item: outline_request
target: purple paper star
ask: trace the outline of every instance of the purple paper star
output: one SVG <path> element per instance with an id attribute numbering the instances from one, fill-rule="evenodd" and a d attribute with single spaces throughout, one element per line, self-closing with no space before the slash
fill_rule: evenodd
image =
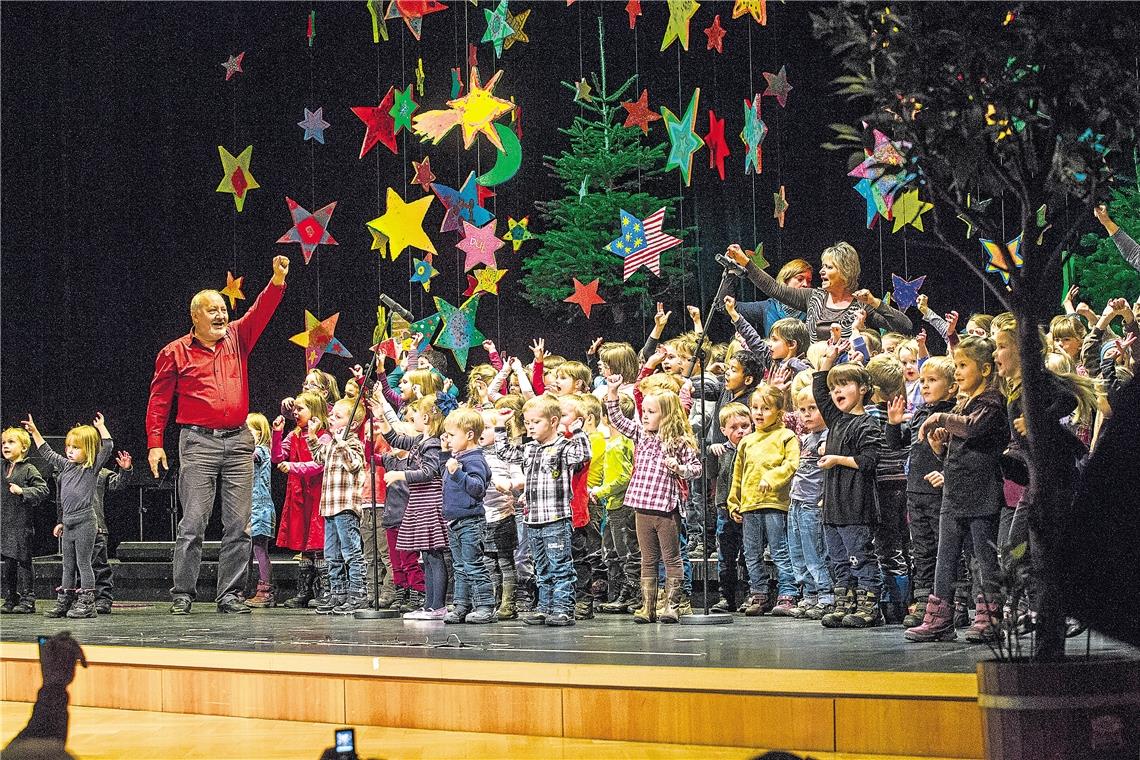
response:
<path id="1" fill-rule="evenodd" d="M 925 279 L 925 275 L 920 276 L 913 280 L 908 281 L 893 273 L 891 274 L 892 280 L 894 299 L 895 304 L 899 310 L 904 310 L 917 303 L 917 295 L 923 284 Z"/>
<path id="2" fill-rule="evenodd" d="M 330 124 L 323 119 L 323 107 L 318 107 L 315 111 L 311 111 L 307 108 L 304 109 L 305 119 L 296 124 L 305 130 L 303 141 L 314 139 L 321 144 L 325 144 L 324 130 L 330 127 Z"/>
<path id="3" fill-rule="evenodd" d="M 788 94 L 793 88 L 787 81 L 786 70 L 786 66 L 781 66 L 780 70 L 776 75 L 768 72 L 763 72 L 763 75 L 767 81 L 767 87 L 762 95 L 766 96 L 774 96 L 781 107 L 785 107 Z"/>

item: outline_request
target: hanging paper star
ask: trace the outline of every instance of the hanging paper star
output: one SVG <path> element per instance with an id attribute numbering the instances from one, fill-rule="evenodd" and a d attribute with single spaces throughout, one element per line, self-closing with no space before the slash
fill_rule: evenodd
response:
<path id="1" fill-rule="evenodd" d="M 767 21 L 766 12 L 766 0 L 735 0 L 731 18 L 736 19 L 748 14 L 760 25 L 766 25 Z"/>
<path id="2" fill-rule="evenodd" d="M 785 215 L 789 205 L 786 199 L 785 186 L 781 185 L 777 193 L 773 193 L 774 203 L 774 207 L 773 218 L 777 219 L 780 228 L 784 228 L 785 219 Z"/>
<path id="3" fill-rule="evenodd" d="M 232 273 L 227 271 L 227 286 L 219 292 L 228 298 L 230 303 L 230 309 L 233 310 L 236 306 L 236 300 L 245 300 L 245 297 L 241 289 L 244 277 L 233 277 Z"/>
<path id="4" fill-rule="evenodd" d="M 908 224 L 920 231 L 924 231 L 921 215 L 933 208 L 933 204 L 920 200 L 918 196 L 919 190 L 915 188 L 903 193 L 897 198 L 892 207 L 894 225 L 891 232 L 897 232 Z"/>
<path id="5" fill-rule="evenodd" d="M 578 192 L 579 200 L 580 204 L 585 198 L 588 192 L 588 185 L 589 175 L 585 175 L 582 180 Z"/>
<path id="6" fill-rule="evenodd" d="M 494 266 L 486 266 L 475 271 L 475 277 L 476 283 L 474 288 L 472 294 L 477 294 L 481 292 L 486 292 L 494 295 L 498 295 L 498 283 L 508 270 L 495 268 Z"/>
<path id="7" fill-rule="evenodd" d="M 786 66 L 782 65 L 779 72 L 776 75 L 768 72 L 763 72 L 763 76 L 767 81 L 767 86 L 763 94 L 765 96 L 774 96 L 781 107 L 785 107 L 788 94 L 793 88 L 787 81 L 786 70 Z"/>
<path id="8" fill-rule="evenodd" d="M 438 328 L 442 321 L 442 317 L 438 312 L 410 324 L 408 328 L 411 335 L 420 334 L 422 337 L 418 344 L 418 350 L 422 351 L 433 339 Z"/>
<path id="9" fill-rule="evenodd" d="M 762 172 L 762 143 L 766 136 L 768 129 L 761 117 L 761 96 L 758 92 L 751 100 L 744 98 L 744 127 L 739 135 L 746 147 L 745 162 L 745 174 L 754 173 L 758 174 Z"/>
<path id="10" fill-rule="evenodd" d="M 476 178 L 477 202 L 480 207 L 486 208 L 486 204 L 489 199 L 495 197 L 496 195 L 495 191 L 489 187 L 478 183 L 480 178 Z"/>
<path id="11" fill-rule="evenodd" d="M 980 213 L 984 213 L 993 200 L 993 198 L 985 199 L 980 199 L 977 201 L 973 201 L 971 193 L 967 193 L 966 204 L 966 209 L 971 210 L 976 210 Z M 971 217 L 967 214 L 958 214 L 957 218 L 965 223 L 967 228 L 966 233 L 966 239 L 972 237 L 975 225 Z"/>
<path id="12" fill-rule="evenodd" d="M 250 190 L 260 188 L 259 184 L 251 174 L 249 165 L 252 157 L 252 145 L 248 146 L 236 157 L 231 154 L 222 146 L 218 146 L 219 155 L 222 163 L 223 177 L 215 191 L 220 192 L 225 192 L 233 194 L 236 208 L 238 212 L 243 210 L 246 194 Z"/>
<path id="13" fill-rule="evenodd" d="M 460 221 L 465 220 L 477 226 L 484 225 L 493 218 L 493 214 L 478 203 L 478 189 L 474 172 L 470 172 L 462 187 L 457 190 L 437 182 L 432 184 L 431 188 L 446 210 L 440 230 L 444 232 L 460 230 Z"/>
<path id="14" fill-rule="evenodd" d="M 435 0 L 390 0 L 387 10 L 384 16 L 385 20 L 399 18 L 403 19 L 408 29 L 417 41 L 421 38 L 423 17 L 432 13 L 445 10 L 447 6 Z"/>
<path id="15" fill-rule="evenodd" d="M 719 14 L 714 17 L 714 22 L 703 30 L 707 38 L 707 44 L 706 49 L 711 50 L 715 49 L 718 53 L 723 53 L 723 39 L 725 35 L 725 29 L 721 26 Z"/>
<path id="16" fill-rule="evenodd" d="M 681 239 L 663 233 L 662 229 L 664 218 L 665 208 L 661 208 L 646 218 L 643 222 L 625 210 L 621 210 L 621 235 L 606 246 L 606 250 L 624 259 L 623 280 L 628 280 L 631 275 L 644 265 L 656 275 L 660 277 L 660 257 L 661 253 L 681 244 Z"/>
<path id="17" fill-rule="evenodd" d="M 387 248 L 389 240 L 386 235 L 370 227 L 367 227 L 372 237 L 372 242 L 369 250 L 380 250 L 382 256 Z"/>
<path id="18" fill-rule="evenodd" d="M 399 357 L 399 350 L 396 341 L 390 338 L 376 343 L 371 348 L 371 352 L 390 358 L 394 361 L 398 361 Z"/>
<path id="19" fill-rule="evenodd" d="M 456 245 L 465 255 L 464 271 L 468 271 L 480 264 L 492 267 L 496 266 L 495 252 L 505 244 L 496 235 L 497 220 L 493 219 L 487 224 L 480 227 L 471 224 L 465 221 L 461 221 L 464 237 Z"/>
<path id="20" fill-rule="evenodd" d="M 485 337 L 476 327 L 476 312 L 480 296 L 476 295 L 466 300 L 460 307 L 455 307 L 438 297 L 434 298 L 436 306 L 443 319 L 443 327 L 435 342 L 436 347 L 450 349 L 461 369 L 465 370 L 470 346 L 481 344 Z"/>
<path id="21" fill-rule="evenodd" d="M 235 56 L 232 55 L 228 57 L 227 61 L 220 64 L 225 70 L 225 81 L 230 81 L 233 76 L 238 73 L 244 73 L 242 66 L 244 51 Z"/>
<path id="22" fill-rule="evenodd" d="M 925 280 L 925 275 L 920 276 L 913 280 L 906 280 L 893 273 L 891 274 L 895 306 L 900 310 L 904 310 L 916 304 L 918 293 L 922 286 Z"/>
<path id="23" fill-rule="evenodd" d="M 503 49 L 509 50 L 516 42 L 521 43 L 529 43 L 529 38 L 524 29 L 525 24 L 531 12 L 531 9 L 527 9 L 517 15 L 511 14 L 508 10 L 507 17 L 507 22 L 511 29 L 511 33 L 503 40 Z"/>
<path id="24" fill-rule="evenodd" d="M 425 193 L 431 191 L 431 183 L 435 181 L 436 177 L 433 172 L 430 165 L 430 156 L 425 156 L 421 162 L 412 161 L 414 172 L 412 183 L 420 185 Z"/>
<path id="25" fill-rule="evenodd" d="M 311 9 L 308 19 L 307 30 L 306 34 L 308 43 L 308 47 L 312 47 L 315 40 L 316 32 L 315 25 L 316 11 Z"/>
<path id="26" fill-rule="evenodd" d="M 660 50 L 663 51 L 669 47 L 674 40 L 679 40 L 683 49 L 687 51 L 689 43 L 689 32 L 690 20 L 699 7 L 699 3 L 694 0 L 667 0 L 669 15 Z"/>
<path id="27" fill-rule="evenodd" d="M 398 134 L 403 129 L 412 130 L 411 120 L 412 114 L 418 109 L 418 104 L 413 97 L 413 89 L 410 85 L 402 91 L 398 89 L 394 89 L 394 102 L 388 114 L 393 118 L 393 134 Z"/>
<path id="28" fill-rule="evenodd" d="M 476 277 L 470 274 L 466 274 L 467 286 L 463 292 L 463 297 L 466 298 L 471 297 L 476 291 L 478 283 Z"/>
<path id="29" fill-rule="evenodd" d="M 853 187 L 866 200 L 866 227 L 871 229 L 880 216 L 890 219 L 892 212 L 878 184 L 864 177 Z"/>
<path id="30" fill-rule="evenodd" d="M 513 247 L 514 252 L 518 252 L 524 242 L 535 238 L 535 235 L 529 231 L 529 216 L 525 216 L 520 220 L 516 220 L 512 217 L 508 217 L 507 228 L 507 232 L 502 236 L 502 240 L 511 242 Z"/>
<path id="31" fill-rule="evenodd" d="M 1044 237 L 1047 231 L 1053 226 L 1047 223 L 1047 204 L 1042 204 L 1036 212 L 1036 222 L 1040 231 L 1035 244 L 1041 247 L 1044 243 Z"/>
<path id="32" fill-rule="evenodd" d="M 724 168 L 724 161 L 729 155 L 729 148 L 724 136 L 725 120 L 717 118 L 713 110 L 709 110 L 709 128 L 703 139 L 709 151 L 709 165 L 710 169 L 715 167 L 721 180 L 725 179 Z"/>
<path id="33" fill-rule="evenodd" d="M 573 278 L 574 292 L 568 297 L 563 299 L 564 302 L 577 304 L 582 309 L 587 319 L 591 316 L 592 306 L 603 304 L 607 302 L 598 295 L 599 279 L 595 279 L 588 284 L 581 283 L 577 278 Z"/>
<path id="34" fill-rule="evenodd" d="M 496 57 L 501 57 L 505 39 L 513 34 L 513 30 L 508 20 L 507 0 L 501 0 L 494 10 L 484 9 L 487 28 L 480 42 L 492 42 Z"/>
<path id="35" fill-rule="evenodd" d="M 334 337 L 335 328 L 339 317 L 339 312 L 332 315 L 323 320 L 318 320 L 313 314 L 305 310 L 305 330 L 291 337 L 290 341 L 305 348 L 306 370 L 310 370 L 318 364 L 323 355 L 330 353 L 347 358 L 353 357 L 340 341 Z"/>
<path id="36" fill-rule="evenodd" d="M 686 186 L 690 185 L 690 180 L 693 154 L 704 145 L 704 141 L 694 132 L 694 126 L 701 88 L 696 88 L 692 96 L 683 118 L 679 120 L 667 107 L 662 106 L 661 111 L 667 130 L 671 146 L 665 169 L 678 168 Z"/>
<path id="37" fill-rule="evenodd" d="M 467 46 L 467 61 L 469 70 L 478 66 L 478 50 L 476 45 L 470 42 Z"/>
<path id="38" fill-rule="evenodd" d="M 500 152 L 505 152 L 501 140 L 494 128 L 493 121 L 515 108 L 513 103 L 494 96 L 493 91 L 503 71 L 498 71 L 487 83 L 485 87 L 480 85 L 478 69 L 474 67 L 470 70 L 469 87 L 466 95 L 447 101 L 449 109 L 428 111 L 416 116 L 413 122 L 416 134 L 437 144 L 457 125 L 462 129 L 465 149 L 471 147 L 478 133 L 483 133 Z"/>
<path id="39" fill-rule="evenodd" d="M 312 213 L 303 208 L 291 198 L 285 197 L 294 225 L 276 241 L 282 243 L 300 243 L 305 263 L 308 264 L 318 244 L 334 245 L 338 244 L 328 231 L 327 227 L 336 205 L 335 201 Z"/>
<path id="40" fill-rule="evenodd" d="M 1023 235 L 1019 235 L 1004 246 L 991 240 L 983 239 L 979 241 L 988 256 L 988 260 L 985 267 L 987 272 L 995 272 L 999 273 L 1004 283 L 1009 285 L 1012 267 L 1021 268 L 1024 262 L 1020 252 L 1020 247 Z"/>
<path id="41" fill-rule="evenodd" d="M 432 201 L 433 196 L 426 196 L 407 204 L 394 189 L 388 187 L 386 212 L 382 215 L 366 223 L 369 228 L 385 236 L 388 240 L 389 252 L 393 261 L 409 246 L 434 254 L 437 250 L 423 229 L 423 220 Z"/>
<path id="42" fill-rule="evenodd" d="M 313 139 L 322 144 L 325 144 L 324 130 L 330 127 L 330 124 L 323 119 L 323 107 L 318 107 L 315 111 L 311 111 L 307 108 L 304 109 L 304 120 L 296 124 L 305 130 L 304 134 L 303 141 L 307 141 Z"/>
<path id="43" fill-rule="evenodd" d="M 872 181 L 887 180 L 891 175 L 887 173 L 892 171 L 897 167 L 903 167 L 906 163 L 904 151 L 910 147 L 910 143 L 891 141 L 889 137 L 878 130 L 873 130 L 874 145 L 871 150 L 865 150 L 866 159 L 849 172 L 848 176 L 868 179 Z M 897 184 L 906 184 L 914 175 L 909 174 L 895 179 Z M 885 195 L 891 195 L 884 190 Z"/>
<path id="44" fill-rule="evenodd" d="M 395 139 L 394 122 L 391 112 L 394 104 L 394 87 L 390 87 L 377 107 L 364 106 L 352 107 L 352 111 L 366 126 L 366 131 L 362 143 L 359 158 L 363 158 L 377 143 L 381 143 L 390 150 L 393 154 L 397 153 L 397 144 Z"/>
<path id="45" fill-rule="evenodd" d="M 423 97 L 424 93 L 425 72 L 424 70 L 422 57 L 418 58 L 415 72 L 416 86 L 420 96 Z"/>
<path id="46" fill-rule="evenodd" d="M 629 18 L 629 27 L 631 30 L 635 29 L 637 17 L 642 15 L 640 0 L 629 0 L 625 6 L 625 10 Z"/>
<path id="47" fill-rule="evenodd" d="M 417 283 L 421 283 L 426 293 L 429 289 L 431 279 L 439 273 L 434 267 L 430 261 L 426 261 L 418 258 L 413 258 L 413 273 L 410 278 L 409 282 Z"/>
<path id="48" fill-rule="evenodd" d="M 584 77 L 574 84 L 575 92 L 574 100 L 577 102 L 592 102 L 593 100 L 591 93 L 592 89 Z"/>
<path id="49" fill-rule="evenodd" d="M 764 257 L 764 246 L 762 242 L 756 246 L 754 251 L 745 251 L 749 256 L 751 262 L 756 265 L 758 269 L 765 270 L 770 266 L 770 262 Z"/>
<path id="50" fill-rule="evenodd" d="M 627 117 L 623 125 L 628 128 L 635 126 L 639 127 L 647 135 L 649 123 L 661 119 L 660 115 L 649 109 L 647 100 L 648 96 L 647 89 L 643 89 L 639 99 L 635 101 L 625 101 L 620 104 L 627 112 Z"/>

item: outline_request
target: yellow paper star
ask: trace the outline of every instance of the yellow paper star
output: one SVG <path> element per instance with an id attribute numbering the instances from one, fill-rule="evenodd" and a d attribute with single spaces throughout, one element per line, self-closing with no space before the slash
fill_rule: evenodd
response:
<path id="1" fill-rule="evenodd" d="M 679 40 L 683 49 L 687 51 L 689 43 L 689 30 L 690 20 L 699 7 L 699 3 L 694 0 L 667 0 L 669 12 L 669 18 L 660 49 L 662 51 L 668 48 L 674 40 Z"/>
<path id="2" fill-rule="evenodd" d="M 386 212 L 381 216 L 366 223 L 367 227 L 375 233 L 379 233 L 387 238 L 390 256 L 394 261 L 409 246 L 432 253 L 436 252 L 434 245 L 423 229 L 423 220 L 435 196 L 429 195 L 407 204 L 394 189 L 388 187 Z"/>
<path id="3" fill-rule="evenodd" d="M 766 14 L 766 0 L 735 0 L 731 18 L 736 19 L 747 14 L 751 16 L 759 25 L 766 25 L 767 21 Z"/>
<path id="4" fill-rule="evenodd" d="M 222 146 L 218 146 L 223 170 L 223 178 L 215 191 L 233 194 L 236 208 L 239 213 L 243 208 L 246 194 L 249 190 L 261 187 L 250 172 L 249 166 L 252 154 L 252 145 L 248 145 L 236 158 Z"/>
<path id="5" fill-rule="evenodd" d="M 380 250 L 382 256 L 387 249 L 388 237 L 384 234 L 370 227 L 368 229 L 372 236 L 372 241 L 370 250 Z"/>
<path id="6" fill-rule="evenodd" d="M 244 277 L 233 278 L 232 272 L 227 271 L 227 286 L 219 292 L 230 300 L 230 310 L 234 309 L 236 305 L 236 300 L 245 300 L 245 297 L 241 289 Z"/>
<path id="7" fill-rule="evenodd" d="M 500 138 L 494 128 L 494 121 L 515 108 L 515 104 L 494 96 L 493 91 L 503 71 L 498 71 L 484 86 L 480 85 L 477 67 L 471 67 L 468 90 L 465 95 L 447 102 L 449 109 L 427 111 L 413 118 L 413 127 L 416 134 L 437 144 L 457 125 L 462 128 L 465 148 L 469 149 L 481 131 L 500 152 L 505 152 Z"/>
<path id="8" fill-rule="evenodd" d="M 527 9 L 517 15 L 511 14 L 508 9 L 507 16 L 507 21 L 513 32 L 503 40 L 503 49 L 509 50 L 515 42 L 525 43 L 529 42 L 529 38 L 524 30 L 524 26 L 530 14 L 531 9 Z"/>
<path id="9" fill-rule="evenodd" d="M 476 284 L 472 292 L 474 294 L 481 292 L 485 292 L 498 295 L 498 283 L 508 270 L 491 267 L 483 267 L 473 272 L 476 279 Z"/>
<path id="10" fill-rule="evenodd" d="M 903 227 L 908 224 L 920 231 L 924 231 L 921 215 L 933 208 L 933 204 L 919 200 L 917 189 L 912 189 L 900 195 L 894 202 L 892 208 L 894 224 L 891 232 L 897 232 Z"/>

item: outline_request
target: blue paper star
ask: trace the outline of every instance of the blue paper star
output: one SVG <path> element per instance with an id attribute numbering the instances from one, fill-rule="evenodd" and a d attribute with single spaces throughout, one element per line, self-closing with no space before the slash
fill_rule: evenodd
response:
<path id="1" fill-rule="evenodd" d="M 413 263 L 414 271 L 409 281 L 422 284 L 424 288 L 425 292 L 429 290 L 431 278 L 439 274 L 430 261 L 419 259 L 414 259 Z"/>
<path id="2" fill-rule="evenodd" d="M 750 102 L 746 97 L 744 101 L 744 127 L 740 135 L 742 142 L 746 145 L 745 158 L 745 174 L 752 173 L 758 174 L 762 172 L 762 144 L 766 136 L 768 129 L 761 116 L 761 96 L 758 92 Z"/>
<path id="3" fill-rule="evenodd" d="M 913 280 L 908 281 L 892 273 L 891 277 L 893 286 L 894 302 L 898 309 L 904 310 L 917 303 L 917 295 L 923 284 L 926 276 L 922 275 Z"/>
<path id="4" fill-rule="evenodd" d="M 695 119 L 701 90 L 696 87 L 682 119 L 678 119 L 666 106 L 660 109 L 666 126 L 670 143 L 670 150 L 666 163 L 666 169 L 677 168 L 680 172 L 686 186 L 690 184 L 693 154 L 704 145 L 704 141 L 695 131 Z"/>
<path id="5" fill-rule="evenodd" d="M 296 123 L 305 130 L 303 141 L 314 139 L 321 144 L 325 144 L 324 130 L 330 127 L 330 124 L 323 119 L 323 107 L 318 107 L 315 111 L 311 111 L 307 108 L 304 109 L 305 117 L 303 121 Z"/>
<path id="6" fill-rule="evenodd" d="M 440 183 L 432 183 L 431 188 L 446 210 L 440 232 L 455 231 L 460 230 L 460 220 L 465 220 L 478 227 L 484 226 L 494 218 L 493 214 L 478 203 L 478 190 L 473 170 L 468 176 L 461 188 L 457 190 Z"/>

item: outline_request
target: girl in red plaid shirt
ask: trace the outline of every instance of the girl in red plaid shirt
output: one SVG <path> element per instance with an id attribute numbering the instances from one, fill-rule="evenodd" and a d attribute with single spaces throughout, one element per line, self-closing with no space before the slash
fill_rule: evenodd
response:
<path id="1" fill-rule="evenodd" d="M 612 375 L 607 378 L 608 391 L 605 408 L 613 428 L 633 441 L 635 446 L 633 469 L 624 500 L 625 505 L 634 509 L 637 535 L 641 551 L 641 583 L 644 606 L 635 613 L 634 620 L 639 623 L 655 622 L 676 623 L 683 579 L 679 532 L 684 489 L 683 481 L 700 477 L 702 466 L 697 454 L 695 437 L 677 394 L 666 390 L 649 393 L 643 399 L 640 425 L 622 414 L 617 392 L 623 381 L 621 375 Z M 656 612 L 657 586 L 657 567 L 659 559 L 664 562 L 666 575 L 666 605 L 658 617 Z"/>

